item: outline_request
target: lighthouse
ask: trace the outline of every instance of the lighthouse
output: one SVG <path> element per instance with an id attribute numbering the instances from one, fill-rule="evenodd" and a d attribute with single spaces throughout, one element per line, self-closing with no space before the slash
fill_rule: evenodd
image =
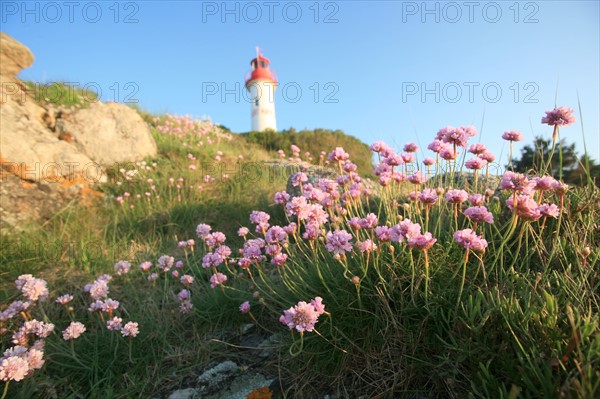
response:
<path id="1" fill-rule="evenodd" d="M 268 129 L 277 130 L 276 126 L 275 105 L 274 98 L 275 90 L 278 84 L 277 78 L 273 70 L 270 69 L 270 61 L 260 53 L 257 47 L 257 56 L 250 63 L 252 69 L 246 74 L 245 85 L 250 94 L 251 110 L 251 127 L 253 131 L 263 131 Z"/>

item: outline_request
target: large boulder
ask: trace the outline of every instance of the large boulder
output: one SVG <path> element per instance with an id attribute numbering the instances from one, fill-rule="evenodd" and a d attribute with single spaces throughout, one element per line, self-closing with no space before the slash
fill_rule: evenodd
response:
<path id="1" fill-rule="evenodd" d="M 135 110 L 125 105 L 112 102 L 104 103 L 99 101 L 93 103 L 87 108 L 80 108 L 69 114 L 67 118 L 56 119 L 56 130 L 60 137 L 70 137 L 72 145 L 93 160 L 104 166 L 110 167 L 116 163 L 135 161 L 148 156 L 157 156 L 157 147 L 147 124 Z"/>
<path id="2" fill-rule="evenodd" d="M 3 32 L 0 32 L 0 73 L 4 75 L 15 76 L 22 70 L 32 65 L 34 60 L 34 56 L 29 49 L 21 43 L 11 37 Z"/>

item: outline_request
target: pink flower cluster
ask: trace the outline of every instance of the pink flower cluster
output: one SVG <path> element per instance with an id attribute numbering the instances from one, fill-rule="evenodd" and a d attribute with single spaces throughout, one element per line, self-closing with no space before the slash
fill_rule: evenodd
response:
<path id="1" fill-rule="evenodd" d="M 298 302 L 296 305 L 284 311 L 283 315 L 279 319 L 279 321 L 290 329 L 295 329 L 300 333 L 313 331 L 315 325 L 318 321 L 319 316 L 325 313 L 325 306 L 322 302 L 322 297 L 316 297 L 309 303 L 302 301 Z"/>

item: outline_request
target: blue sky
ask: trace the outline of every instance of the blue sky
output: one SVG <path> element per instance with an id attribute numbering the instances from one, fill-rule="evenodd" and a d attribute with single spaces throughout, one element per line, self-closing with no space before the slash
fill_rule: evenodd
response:
<path id="1" fill-rule="evenodd" d="M 581 101 L 588 150 L 594 159 L 600 159 L 599 1 L 475 2 L 369 1 L 224 2 L 220 1 L 39 2 L 3 1 L 1 5 L 2 30 L 28 46 L 36 56 L 35 64 L 21 73 L 20 78 L 43 82 L 62 80 L 101 90 L 103 98 L 122 102 L 136 100 L 148 111 L 207 116 L 237 132 L 250 130 L 250 106 L 244 96 L 244 77 L 258 45 L 269 59 L 281 82 L 276 94 L 277 127 L 341 129 L 367 143 L 380 139 L 396 147 L 413 140 L 425 148 L 440 127 L 474 124 L 481 132 L 481 140 L 505 160 L 509 147 L 499 138 L 505 130 L 520 130 L 527 138 L 514 148 L 516 152 L 536 135 L 550 138 L 552 129 L 539 123 L 545 111 L 556 104 L 575 108 L 578 123 L 562 130 L 561 135 L 583 152 L 582 128 L 577 96 Z"/>

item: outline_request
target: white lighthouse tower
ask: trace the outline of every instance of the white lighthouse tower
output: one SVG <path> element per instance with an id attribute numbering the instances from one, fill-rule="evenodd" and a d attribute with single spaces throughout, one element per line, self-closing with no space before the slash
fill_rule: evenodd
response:
<path id="1" fill-rule="evenodd" d="M 277 130 L 276 125 L 275 106 L 274 97 L 276 88 L 278 84 L 277 78 L 273 70 L 270 69 L 270 61 L 260 53 L 257 47 L 257 57 L 251 60 L 251 65 L 252 69 L 246 74 L 245 85 L 250 94 L 251 106 L 251 126 L 253 131 L 263 131 L 268 129 Z"/>

